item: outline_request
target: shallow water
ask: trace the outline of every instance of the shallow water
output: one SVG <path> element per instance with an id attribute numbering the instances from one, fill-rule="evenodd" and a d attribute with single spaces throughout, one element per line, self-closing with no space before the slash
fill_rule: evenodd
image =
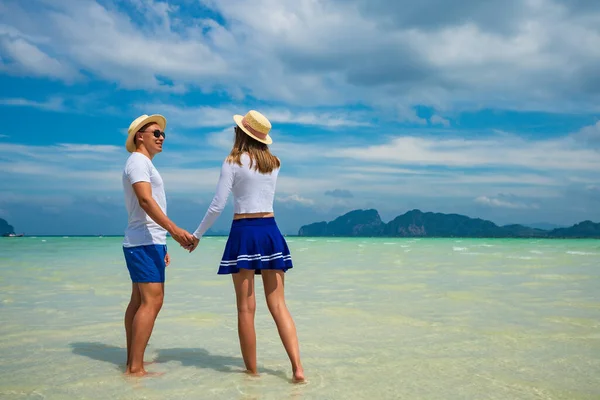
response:
<path id="1" fill-rule="evenodd" d="M 295 266 L 286 276 L 287 302 L 297 325 L 308 384 L 293 386 L 287 358 L 265 305 L 260 278 L 257 284 L 257 329 L 260 378 L 244 376 L 237 337 L 234 295 L 230 278 L 215 275 L 226 238 L 206 237 L 192 256 L 170 243 L 172 264 L 168 269 L 165 301 L 145 357 L 156 362 L 147 369 L 166 373 L 156 378 L 131 379 L 122 376 L 125 353 L 122 320 L 131 289 L 118 238 L 0 238 L 0 399 L 368 399 L 600 399 L 600 240 L 394 239 L 288 238 Z"/>

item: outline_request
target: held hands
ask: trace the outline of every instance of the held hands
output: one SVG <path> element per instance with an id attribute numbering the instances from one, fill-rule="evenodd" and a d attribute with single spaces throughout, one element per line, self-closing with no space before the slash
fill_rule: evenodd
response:
<path id="1" fill-rule="evenodd" d="M 174 240 L 176 240 L 182 247 L 190 252 L 194 251 L 198 245 L 200 239 L 198 239 L 185 230 L 177 227 L 170 233 Z"/>
<path id="2" fill-rule="evenodd" d="M 170 232 L 173 239 L 177 241 L 181 246 L 187 249 L 188 247 L 193 245 L 195 239 L 190 233 L 185 230 L 178 227 L 177 227 L 172 231 L 174 232 Z"/>
<path id="3" fill-rule="evenodd" d="M 194 251 L 198 245 L 199 243 L 199 239 L 195 238 L 197 237 L 192 236 L 193 240 L 193 244 L 189 246 L 185 247 L 190 253 Z"/>

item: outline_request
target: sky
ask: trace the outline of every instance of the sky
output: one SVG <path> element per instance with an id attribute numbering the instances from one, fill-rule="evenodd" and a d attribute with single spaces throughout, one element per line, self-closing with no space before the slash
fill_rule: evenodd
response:
<path id="1" fill-rule="evenodd" d="M 272 121 L 273 153 L 282 159 L 274 208 L 282 232 L 295 235 L 301 225 L 331 219 L 353 209 L 377 209 L 385 223 L 411 209 L 458 214 L 490 220 L 500 225 L 514 223 L 566 226 L 585 220 L 600 221 L 600 4 L 597 0 L 384 1 L 380 0 L 183 0 L 175 1 L 133 0 L 0 0 L 0 216 L 25 234 L 123 234 L 127 221 L 121 182 L 122 169 L 129 154 L 124 147 L 128 124 L 140 114 L 162 113 L 168 120 L 164 150 L 153 159 L 166 184 L 169 217 L 186 230 L 196 229 L 215 191 L 220 167 L 233 142 L 233 116 L 256 108 Z M 211 232 L 225 234 L 231 222 L 231 201 Z"/>

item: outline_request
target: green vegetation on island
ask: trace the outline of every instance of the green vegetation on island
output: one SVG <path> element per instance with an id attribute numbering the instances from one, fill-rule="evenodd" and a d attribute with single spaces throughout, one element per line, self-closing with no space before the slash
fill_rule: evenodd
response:
<path id="1" fill-rule="evenodd" d="M 0 219 L 0 236 L 4 235 L 15 234 L 13 226 L 9 225 L 7 221 L 1 218 Z"/>

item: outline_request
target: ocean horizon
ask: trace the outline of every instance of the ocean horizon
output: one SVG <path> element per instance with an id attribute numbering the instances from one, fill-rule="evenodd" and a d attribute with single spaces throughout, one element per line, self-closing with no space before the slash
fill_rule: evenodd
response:
<path id="1" fill-rule="evenodd" d="M 215 275 L 227 237 L 205 236 L 195 253 L 189 254 L 168 238 L 172 262 L 167 271 L 165 302 L 146 352 L 149 371 L 162 372 L 162 376 L 150 378 L 125 378 L 122 373 L 125 356 L 123 317 L 131 286 L 121 250 L 121 235 L 101 237 L 59 235 L 0 239 L 0 398 L 5 399 L 280 399 L 559 399 L 600 399 L 600 239 L 582 239 L 352 238 L 287 236 L 295 265 L 286 275 L 286 302 L 296 322 L 308 384 L 290 384 L 291 368 L 264 300 L 260 276 L 256 277 L 257 299 L 256 327 L 260 378 L 251 378 L 242 373 L 243 366 L 238 343 L 235 299 L 230 277 Z"/>
<path id="2" fill-rule="evenodd" d="M 396 236 L 312 236 L 293 234 L 284 234 L 282 236 L 291 237 L 317 239 L 333 239 L 337 238 L 348 239 L 404 239 L 408 240 L 415 239 L 474 239 L 521 240 L 600 240 L 594 237 L 589 238 L 583 237 L 505 237 L 507 238 L 491 237 L 451 236 L 408 236 L 404 237 Z M 70 234 L 55 234 L 51 235 L 37 234 L 24 234 L 24 236 L 14 237 L 0 237 L 0 239 L 36 238 L 41 237 L 84 238 L 94 238 L 98 237 L 115 238 L 124 238 L 123 234 L 97 234 L 92 235 Z M 228 233 L 222 234 L 205 234 L 202 238 L 213 237 L 228 237 Z M 171 238 L 169 234 L 167 238 Z"/>

